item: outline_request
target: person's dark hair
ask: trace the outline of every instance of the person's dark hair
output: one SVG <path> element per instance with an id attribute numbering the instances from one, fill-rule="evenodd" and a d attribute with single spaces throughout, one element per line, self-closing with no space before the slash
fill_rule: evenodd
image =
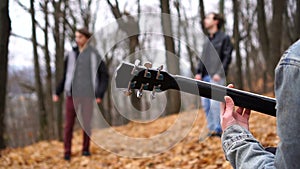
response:
<path id="1" fill-rule="evenodd" d="M 83 35 L 87 38 L 89 39 L 92 35 L 92 32 L 91 34 L 87 28 L 79 28 L 81 29 L 77 29 L 76 31 Z"/>
<path id="2" fill-rule="evenodd" d="M 212 12 L 211 13 L 209 13 L 214 15 L 213 19 L 216 20 L 218 20 L 218 26 L 217 24 L 218 29 L 221 29 L 223 26 L 225 22 L 224 16 L 220 14 Z"/>

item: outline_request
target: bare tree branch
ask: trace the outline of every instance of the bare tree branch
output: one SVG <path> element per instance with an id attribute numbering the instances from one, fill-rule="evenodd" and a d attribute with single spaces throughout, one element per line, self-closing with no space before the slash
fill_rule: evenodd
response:
<path id="1" fill-rule="evenodd" d="M 111 5 L 113 4 L 109 1 L 111 0 L 107 0 L 107 2 L 109 5 L 112 11 L 114 16 L 115 16 L 116 19 L 118 19 L 122 17 L 122 14 L 119 9 L 118 1 L 117 0 L 115 1 L 116 3 L 115 7 L 114 5 Z"/>
<path id="2" fill-rule="evenodd" d="M 94 33 L 95 30 L 95 26 L 97 18 L 97 12 L 95 12 L 93 18 L 92 25 L 92 29 Z M 100 4 L 99 6 L 100 2 L 99 4 L 100 1 L 97 0 L 96 3 L 96 7 L 95 11 L 99 11 L 99 10 Z"/>
<path id="3" fill-rule="evenodd" d="M 22 88 L 26 90 L 27 90 L 32 93 L 36 92 L 36 90 L 35 86 L 25 82 L 19 82 L 19 84 L 21 87 Z"/>
<path id="4" fill-rule="evenodd" d="M 22 36 L 12 32 L 11 33 L 10 35 L 15 37 L 18 38 L 31 42 L 32 42 L 32 38 Z M 45 46 L 38 43 L 37 42 L 37 46 L 43 49 L 45 48 Z"/>
<path id="5" fill-rule="evenodd" d="M 30 12 L 30 8 L 27 7 L 18 0 L 16 0 L 17 4 L 25 10 L 25 11 Z"/>
<path id="6" fill-rule="evenodd" d="M 26 37 L 16 34 L 12 32 L 11 33 L 10 35 L 24 40 L 29 41 L 31 42 L 32 40 L 32 38 Z"/>

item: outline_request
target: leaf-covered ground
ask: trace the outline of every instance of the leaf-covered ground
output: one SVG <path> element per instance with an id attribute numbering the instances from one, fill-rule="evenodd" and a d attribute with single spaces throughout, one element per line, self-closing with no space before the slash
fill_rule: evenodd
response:
<path id="1" fill-rule="evenodd" d="M 159 169 L 178 168 L 205 168 L 209 169 L 220 168 L 231 168 L 230 164 L 226 161 L 221 146 L 220 138 L 209 138 L 202 142 L 197 141 L 201 133 L 205 118 L 202 111 L 199 111 L 197 118 L 192 128 L 185 138 L 169 150 L 154 156 L 147 158 L 134 158 L 122 157 L 107 151 L 92 143 L 91 148 L 92 156 L 88 157 L 81 156 L 82 135 L 80 130 L 74 133 L 72 149 L 72 158 L 70 162 L 63 161 L 63 143 L 55 140 L 51 141 L 44 141 L 28 146 L 22 148 L 8 149 L 1 151 L 0 164 L 0 169 L 9 169 L 22 168 L 26 169 L 37 168 L 46 169 L 51 168 L 55 169 L 60 168 L 90 168 L 95 169 L 99 168 L 118 169 L 120 168 L 125 169 L 148 169 L 155 168 Z M 250 124 L 250 130 L 259 141 L 265 146 L 276 146 L 279 140 L 276 134 L 276 119 L 272 117 L 253 112 L 251 116 Z M 173 124 L 178 115 L 173 115 L 167 117 L 161 118 L 153 122 L 144 124 L 136 123 L 129 123 L 128 125 L 114 128 L 117 131 L 132 137 L 141 137 L 148 138 L 162 132 Z M 93 131 L 93 135 L 97 135 L 108 138 L 103 140 L 104 144 L 114 144 L 116 149 L 122 149 L 122 144 L 118 143 L 118 139 L 109 137 L 109 130 L 104 129 L 102 130 Z M 190 125 L 182 123 L 182 129 Z M 148 147 L 138 147 L 142 150 Z M 179 129 L 176 133 L 181 133 Z M 122 152 L 125 154 L 130 152 Z"/>

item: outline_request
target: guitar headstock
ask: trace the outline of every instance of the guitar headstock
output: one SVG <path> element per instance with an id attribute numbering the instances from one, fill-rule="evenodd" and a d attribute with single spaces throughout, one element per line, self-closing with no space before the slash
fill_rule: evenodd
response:
<path id="1" fill-rule="evenodd" d="M 139 60 L 137 60 L 134 64 L 123 62 L 121 64 L 117 69 L 116 76 L 115 75 L 116 87 L 119 88 L 126 88 L 125 92 L 123 93 L 128 96 L 132 94 L 132 90 L 137 89 L 137 97 L 140 98 L 142 97 L 142 91 L 144 90 L 148 91 L 152 91 L 151 95 L 153 99 L 155 97 L 155 93 L 163 91 L 173 88 L 171 87 L 177 84 L 172 75 L 164 71 L 162 71 L 163 67 L 164 66 L 161 66 L 156 69 L 152 69 L 152 64 L 148 62 L 143 65 L 145 66 L 140 66 L 139 64 Z"/>

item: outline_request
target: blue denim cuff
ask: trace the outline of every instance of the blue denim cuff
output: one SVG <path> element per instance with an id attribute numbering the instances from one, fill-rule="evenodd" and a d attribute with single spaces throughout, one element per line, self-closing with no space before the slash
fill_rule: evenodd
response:
<path id="1" fill-rule="evenodd" d="M 229 127 L 228 127 L 224 132 L 222 136 L 222 144 L 224 152 L 226 153 L 232 146 L 237 144 L 237 143 L 245 141 L 258 142 L 248 130 L 238 125 L 233 125 Z"/>

